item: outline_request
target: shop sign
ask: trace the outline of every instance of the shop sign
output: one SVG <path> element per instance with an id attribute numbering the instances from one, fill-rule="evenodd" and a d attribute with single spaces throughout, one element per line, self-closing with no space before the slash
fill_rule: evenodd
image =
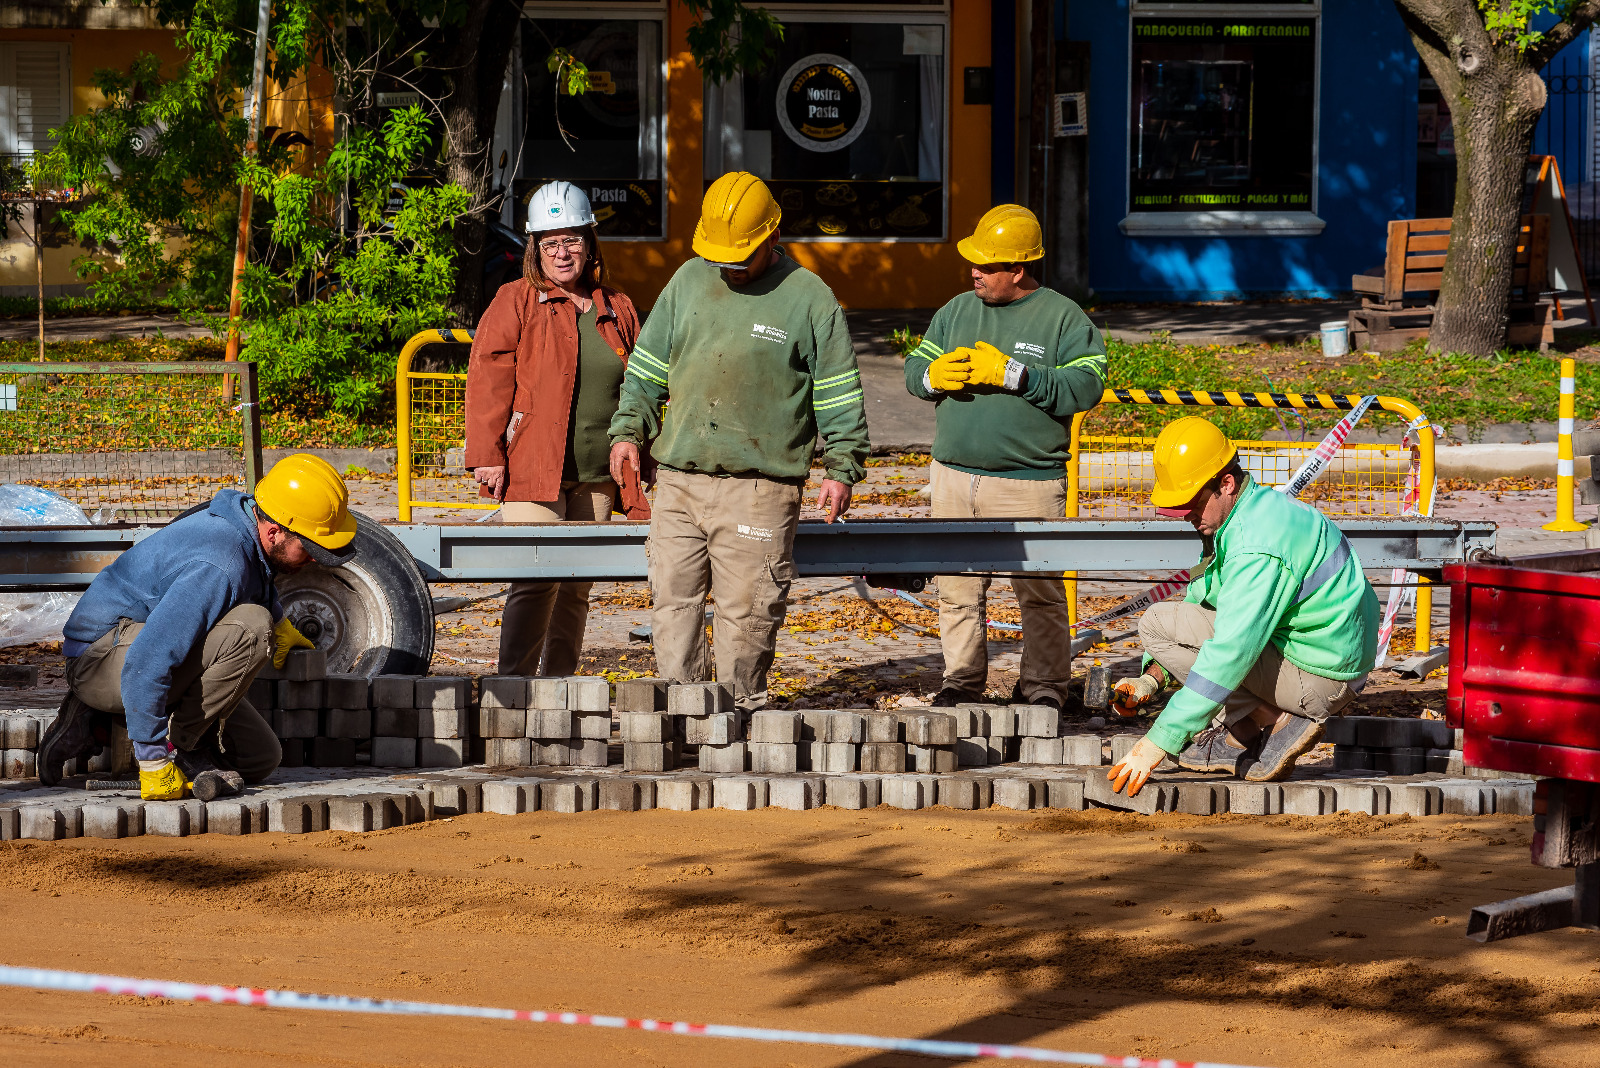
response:
<path id="1" fill-rule="evenodd" d="M 780 125 L 789 138 L 804 149 L 821 153 L 837 151 L 853 143 L 866 129 L 871 113 L 870 91 L 859 69 L 839 55 L 820 53 L 803 58 L 790 67 L 778 85 L 776 108 Z"/>

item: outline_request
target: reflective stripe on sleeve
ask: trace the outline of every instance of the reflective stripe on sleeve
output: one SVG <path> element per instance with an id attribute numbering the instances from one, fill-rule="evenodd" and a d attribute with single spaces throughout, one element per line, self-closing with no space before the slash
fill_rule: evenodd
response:
<path id="1" fill-rule="evenodd" d="M 1341 535 L 1337 546 L 1324 562 L 1319 566 L 1304 580 L 1295 597 L 1297 603 L 1304 600 L 1322 586 L 1334 578 L 1351 556 L 1351 549 L 1347 540 Z"/>
<path id="2" fill-rule="evenodd" d="M 1233 691 L 1201 676 L 1197 671 L 1191 670 L 1184 682 L 1184 688 L 1190 689 L 1208 701 L 1220 705 L 1230 697 Z"/>

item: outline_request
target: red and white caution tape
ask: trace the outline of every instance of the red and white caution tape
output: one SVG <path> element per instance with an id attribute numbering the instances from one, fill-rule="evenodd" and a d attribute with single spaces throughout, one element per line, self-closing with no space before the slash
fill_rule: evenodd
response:
<path id="1" fill-rule="evenodd" d="M 1389 595 L 1381 623 L 1378 637 L 1374 670 L 1383 668 L 1389 659 L 1390 644 L 1398 611 L 1408 601 L 1415 604 L 1417 577 L 1402 567 L 1391 570 Z M 1431 515 L 1433 500 L 1429 499 L 1427 509 L 1421 509 L 1420 448 L 1411 444 L 1411 435 L 1426 425 L 1431 426 L 1425 416 L 1420 416 L 1408 425 L 1402 440 L 1402 447 L 1411 449 L 1411 457 L 1401 515 Z"/>
<path id="2" fill-rule="evenodd" d="M 1377 400 L 1375 394 L 1364 397 L 1320 442 L 1285 484 L 1275 487 L 1279 491 L 1296 498 L 1324 472 L 1338 450 L 1346 441 L 1356 425 Z M 1163 582 L 1108 610 L 1073 624 L 1073 630 L 1095 627 L 1112 620 L 1141 611 L 1183 589 L 1190 582 L 1192 571 L 1187 569 L 1175 574 Z"/>
<path id="3" fill-rule="evenodd" d="M 566 1012 L 549 1012 L 343 996 L 138 979 L 76 972 L 0 966 L 0 986 L 105 994 L 286 1009 L 400 1015 L 463 1017 L 660 1032 L 680 1035 L 891 1050 L 958 1059 L 989 1058 L 1128 1068 L 1246 1068 L 1238 1065 L 1112 1056 L 1041 1049 L 1032 1047 L 695 1023 Z"/>

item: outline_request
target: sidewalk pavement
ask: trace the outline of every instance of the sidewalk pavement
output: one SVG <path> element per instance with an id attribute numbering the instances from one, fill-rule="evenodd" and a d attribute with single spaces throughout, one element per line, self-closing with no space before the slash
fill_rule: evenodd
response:
<path id="1" fill-rule="evenodd" d="M 200 338 L 212 336 L 204 326 L 179 322 L 175 317 L 162 315 L 127 315 L 123 316 L 90 316 L 47 318 L 45 322 L 46 342 L 119 340 L 152 337 L 181 338 Z M 0 340 L 30 340 L 38 337 L 38 322 L 36 318 L 0 318 Z"/>

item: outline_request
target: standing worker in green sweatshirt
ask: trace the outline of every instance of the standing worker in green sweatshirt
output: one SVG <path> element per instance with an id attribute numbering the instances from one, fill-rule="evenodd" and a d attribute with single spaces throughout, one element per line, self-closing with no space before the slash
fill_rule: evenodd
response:
<path id="1" fill-rule="evenodd" d="M 1107 361 L 1101 334 L 1075 301 L 1042 286 L 1029 265 L 1043 259 L 1042 231 L 1034 214 L 1020 205 L 1000 205 L 982 216 L 973 235 L 958 242 L 959 253 L 971 263 L 972 290 L 955 297 L 935 314 L 922 342 L 904 363 L 909 393 L 937 405 L 931 472 L 932 513 L 935 518 L 1059 518 L 1064 516 L 1072 418 L 1096 405 L 1104 392 Z M 1062 707 L 1071 677 L 1070 610 L 1060 574 L 1013 579 L 1025 642 L 1014 701 Z M 941 707 L 982 700 L 987 681 L 986 577 L 940 576 L 938 580 L 941 641 L 945 664 L 942 688 L 932 703 Z"/>
<path id="2" fill-rule="evenodd" d="M 682 265 L 662 292 L 635 343 L 610 431 L 612 477 L 640 470 L 642 451 L 648 449 L 660 467 L 648 542 L 653 641 L 660 676 L 677 682 L 706 681 L 712 677 L 703 619 L 707 593 L 713 591 L 716 678 L 732 688 L 738 708 L 749 712 L 765 706 L 768 675 L 794 572 L 793 544 L 800 506 L 819 430 L 824 442 L 819 506 L 830 523 L 846 511 L 870 450 L 860 378 L 844 315 L 832 292 L 817 276 L 789 259 L 778 246 L 780 209 L 765 184 L 751 173 L 725 173 L 707 189 L 692 245 L 697 257 Z"/>
<path id="3" fill-rule="evenodd" d="M 1181 686 L 1134 749 L 1108 773 L 1116 788 L 1136 795 L 1154 768 L 1170 753 L 1184 769 L 1232 773 L 1254 782 L 1286 779 L 1298 759 L 1322 738 L 1324 721 L 1345 711 L 1375 663 L 1379 603 L 1347 539 L 1321 511 L 1259 484 L 1239 465 L 1236 446 L 1207 420 L 1193 415 L 1174 421 L 1161 432 L 1152 450 L 1155 484 L 1150 501 L 1163 516 L 1187 519 L 1201 535 L 1206 552 L 1182 602 L 1153 604 L 1140 619 L 1139 634 L 1145 650 L 1145 673 L 1116 685 L 1114 706 L 1122 715 L 1133 716 L 1171 681 Z"/>

